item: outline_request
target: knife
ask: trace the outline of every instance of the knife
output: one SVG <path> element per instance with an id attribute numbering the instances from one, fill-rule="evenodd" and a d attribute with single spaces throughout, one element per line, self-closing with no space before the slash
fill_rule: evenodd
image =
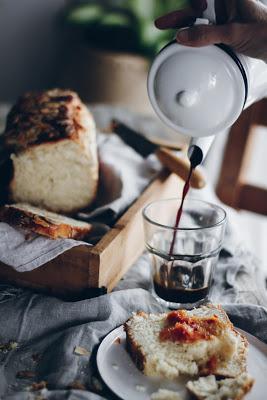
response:
<path id="1" fill-rule="evenodd" d="M 161 146 L 157 144 L 153 143 L 142 135 L 129 127 L 123 123 L 119 121 L 114 119 L 111 123 L 112 132 L 114 132 L 128 145 L 145 158 L 154 152 L 160 161 L 162 165 L 180 177 L 185 181 L 188 176 L 190 168 L 190 162 L 187 158 L 179 157 L 175 154 L 175 152 L 166 146 Z M 190 183 L 193 188 L 200 189 L 204 187 L 206 183 L 203 175 L 200 170 L 194 168 L 192 175 Z"/>

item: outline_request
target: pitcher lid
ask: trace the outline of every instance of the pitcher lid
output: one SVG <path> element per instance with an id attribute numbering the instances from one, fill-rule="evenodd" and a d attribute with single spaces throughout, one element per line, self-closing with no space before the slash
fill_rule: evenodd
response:
<path id="1" fill-rule="evenodd" d="M 228 47 L 221 45 L 214 45 L 198 48 L 184 46 L 175 42 L 170 42 L 157 56 L 151 66 L 148 77 L 148 92 L 151 103 L 155 111 L 162 121 L 175 130 L 186 135 L 196 137 L 209 136 L 215 134 L 232 125 L 241 113 L 247 96 L 247 82 L 246 73 L 238 57 Z"/>

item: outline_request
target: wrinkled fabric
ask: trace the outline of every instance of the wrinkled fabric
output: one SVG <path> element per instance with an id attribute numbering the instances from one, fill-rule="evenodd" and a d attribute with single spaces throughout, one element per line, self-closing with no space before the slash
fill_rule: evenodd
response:
<path id="1" fill-rule="evenodd" d="M 111 331 L 125 322 L 132 312 L 143 310 L 149 312 L 162 312 L 167 310 L 158 304 L 149 291 L 151 285 L 150 272 L 150 262 L 148 254 L 144 254 L 127 273 L 112 293 L 95 298 L 76 302 L 67 302 L 56 298 L 34 293 L 27 290 L 4 286 L 0 287 L 0 343 L 6 343 L 10 341 L 18 342 L 18 348 L 6 353 L 0 352 L 0 398 L 17 400 L 22 399 L 35 399 L 35 395 L 26 391 L 33 381 L 38 382 L 44 380 L 48 382 L 48 388 L 39 391 L 41 397 L 49 399 L 116 399 L 101 381 L 96 368 L 96 351 L 101 340 Z M 257 272 L 257 264 L 251 269 L 251 254 L 241 252 L 244 258 L 240 258 L 241 248 L 232 253 L 224 248 L 221 253 L 214 277 L 214 282 L 210 300 L 215 303 L 222 303 L 234 325 L 254 335 L 267 343 L 267 309 L 262 306 L 244 303 L 247 296 L 254 295 L 255 288 L 252 283 Z M 237 265 L 247 275 L 248 283 L 246 297 L 242 297 L 239 288 L 238 275 L 239 271 Z M 34 378 L 20 380 L 16 378 L 16 372 L 26 370 L 37 372 Z M 66 389 L 74 381 L 78 381 L 85 385 L 86 391 Z M 74 353 L 75 346 L 81 346 L 90 352 L 90 356 L 79 356 Z M 32 358 L 33 354 L 40 354 L 40 361 L 34 362 Z M 95 381 L 100 382 L 100 388 L 95 385 Z M 238 304 L 242 299 L 244 304 Z"/>
<path id="2" fill-rule="evenodd" d="M 103 398 L 110 399 L 115 398 L 103 384 L 97 374 L 96 363 L 96 353 L 99 343 L 110 331 L 124 323 L 133 312 L 140 310 L 148 312 L 161 312 L 165 311 L 164 307 L 158 304 L 151 294 L 145 289 L 125 289 L 127 280 L 134 286 L 138 284 L 142 271 L 146 266 L 146 275 L 149 276 L 147 262 L 144 257 L 141 263 L 137 263 L 120 285 L 113 293 L 96 298 L 75 302 L 68 302 L 58 299 L 34 293 L 30 291 L 8 287 L 0 287 L 0 343 L 14 341 L 18 343 L 18 347 L 8 352 L 0 352 L 0 398 L 7 399 L 35 399 L 36 394 L 29 393 L 29 388 L 32 382 L 46 381 L 49 387 L 38 392 L 43 398 L 52 399 L 96 399 Z M 224 308 L 235 325 L 255 335 L 267 343 L 267 310 L 263 307 L 248 305 L 227 304 Z M 37 374 L 33 378 L 23 379 L 16 378 L 17 372 L 26 370 L 33 371 Z M 77 380 L 86 387 L 87 391 L 73 390 L 67 390 L 68 385 Z M 89 356 L 81 356 L 74 354 L 74 348 L 78 345 L 89 351 Z M 37 363 L 32 359 L 33 355 L 38 355 L 40 359 Z M 149 279 L 145 280 L 149 286 Z"/>
<path id="3" fill-rule="evenodd" d="M 38 382 L 44 380 L 48 382 L 50 390 L 63 390 L 74 381 L 78 380 L 86 386 L 89 391 L 92 384 L 92 377 L 96 373 L 95 356 L 96 347 L 104 336 L 113 329 L 123 324 L 133 311 L 144 310 L 150 312 L 158 312 L 164 310 L 153 298 L 149 293 L 141 289 L 132 289 L 119 291 L 93 299 L 76 302 L 66 302 L 55 298 L 37 294 L 25 290 L 2 288 L 0 302 L 0 343 L 5 343 L 9 341 L 14 341 L 18 343 L 18 348 L 5 353 L 0 351 L 0 395 L 4 396 L 18 391 L 17 398 L 21 399 L 20 395 L 33 381 Z M 36 376 L 31 379 L 16 379 L 16 372 L 24 370 L 36 371 Z M 90 352 L 90 356 L 81 356 L 74 354 L 75 346 L 81 346 Z M 40 361 L 34 362 L 32 358 L 33 354 L 40 354 Z"/>

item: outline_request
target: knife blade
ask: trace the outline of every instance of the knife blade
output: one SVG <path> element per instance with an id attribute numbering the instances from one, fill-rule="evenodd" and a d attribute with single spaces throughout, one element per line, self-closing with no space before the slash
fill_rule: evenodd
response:
<path id="1" fill-rule="evenodd" d="M 142 135 L 138 133 L 121 122 L 117 120 L 112 120 L 111 125 L 112 130 L 127 144 L 134 149 L 134 150 L 145 158 L 157 150 L 158 146 L 147 139 Z"/>
<path id="2" fill-rule="evenodd" d="M 131 147 L 138 153 L 144 157 L 148 157 L 150 154 L 155 153 L 157 157 L 163 165 L 176 174 L 184 180 L 187 179 L 190 168 L 190 163 L 188 159 L 183 157 L 178 157 L 175 152 L 166 146 L 163 147 L 151 142 L 151 141 L 144 137 L 141 133 L 137 132 L 123 123 L 117 120 L 113 119 L 111 123 L 111 130 L 117 134 L 125 143 Z M 204 187 L 206 183 L 203 175 L 200 170 L 194 168 L 192 175 L 191 181 L 190 182 L 192 187 L 199 189 Z"/>

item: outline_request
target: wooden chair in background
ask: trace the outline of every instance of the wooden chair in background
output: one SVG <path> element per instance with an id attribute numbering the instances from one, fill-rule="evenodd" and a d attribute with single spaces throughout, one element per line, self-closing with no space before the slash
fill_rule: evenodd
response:
<path id="1" fill-rule="evenodd" d="M 244 111 L 236 122 L 231 128 L 224 154 L 223 162 L 216 192 L 221 201 L 228 205 L 237 209 L 242 209 L 262 214 L 267 215 L 267 189 L 262 188 L 246 183 L 246 175 L 251 155 L 252 142 L 255 138 L 255 126 L 267 126 L 267 99 L 264 99 L 254 104 Z M 267 156 L 267 147 L 266 150 L 266 158 Z"/>

